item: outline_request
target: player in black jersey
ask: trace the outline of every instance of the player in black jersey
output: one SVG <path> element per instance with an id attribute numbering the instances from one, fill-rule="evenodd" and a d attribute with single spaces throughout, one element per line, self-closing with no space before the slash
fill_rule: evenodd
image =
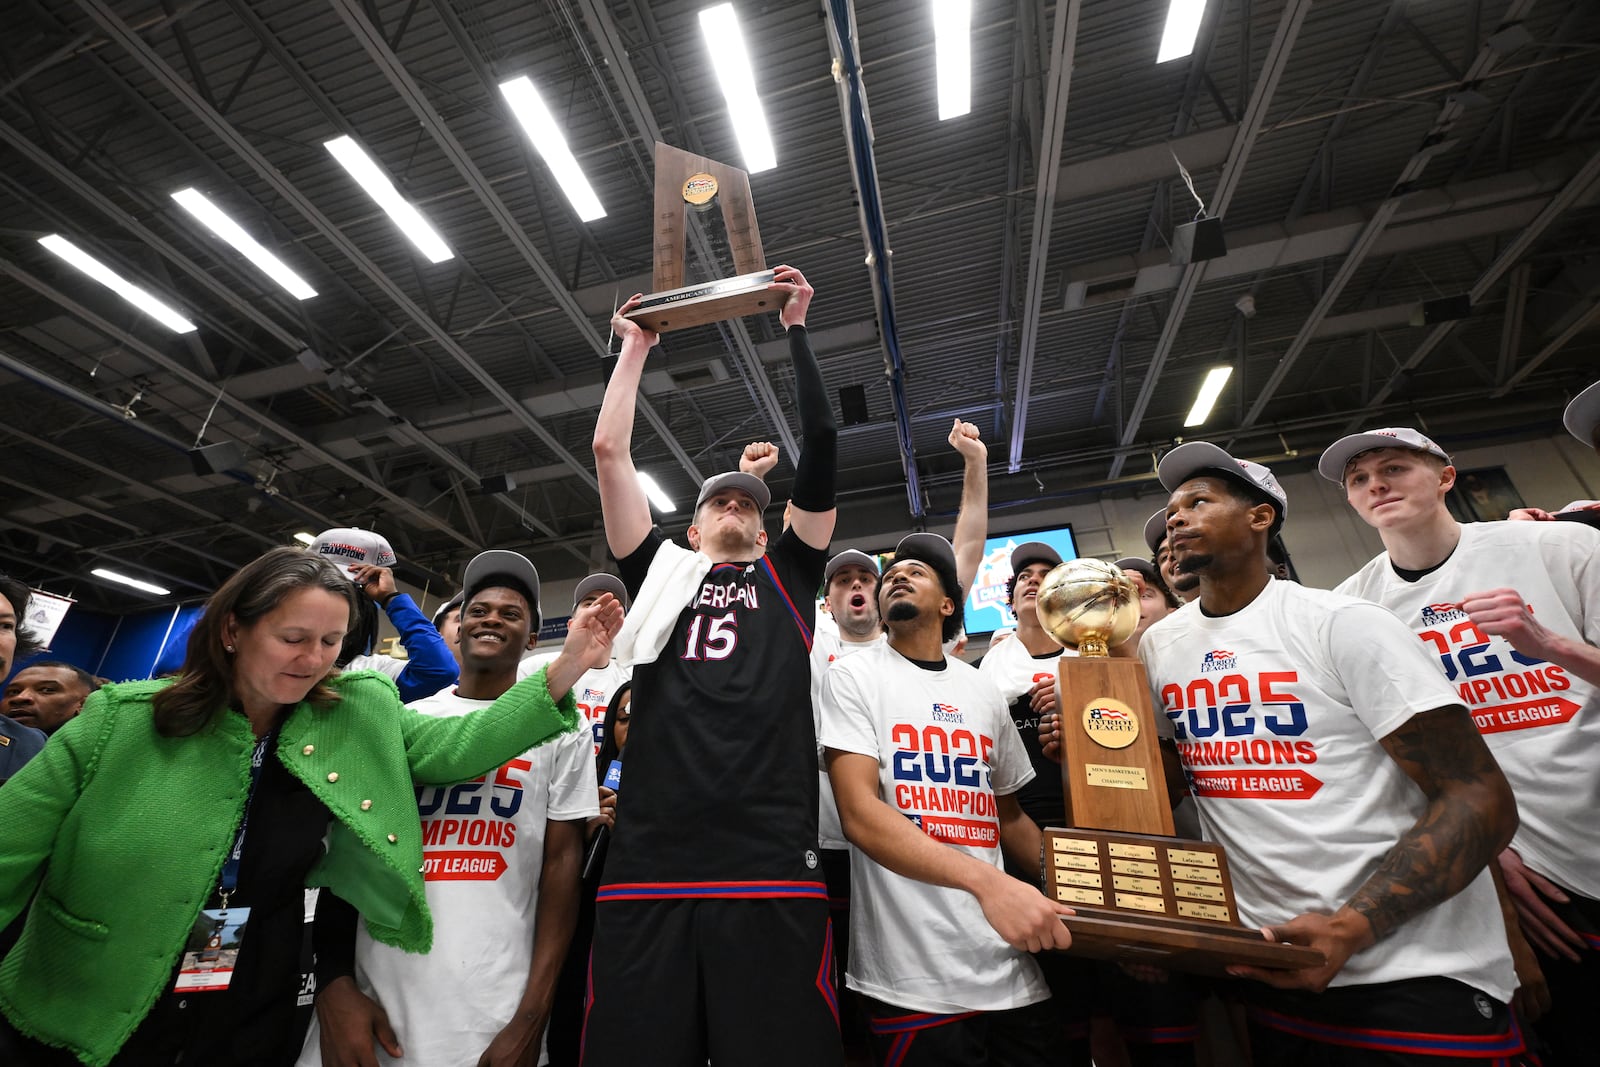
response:
<path id="1" fill-rule="evenodd" d="M 813 291 L 796 268 L 779 266 L 772 289 L 788 297 L 779 316 L 790 338 L 802 439 L 791 496 L 791 526 L 769 545 L 761 520 L 771 496 L 759 477 L 737 471 L 710 477 L 701 488 L 685 551 L 655 528 L 630 455 L 636 395 L 646 357 L 659 338 L 623 317 L 641 297 L 626 302 L 611 323 L 623 346 L 601 408 L 593 442 L 607 539 L 633 601 L 633 623 L 617 657 L 635 665 L 626 786 L 598 900 L 582 1063 L 587 1067 L 755 1062 L 812 1066 L 841 1063 L 826 895 L 817 853 L 818 774 L 809 685 L 815 602 L 833 529 L 837 428 L 804 325 Z"/>

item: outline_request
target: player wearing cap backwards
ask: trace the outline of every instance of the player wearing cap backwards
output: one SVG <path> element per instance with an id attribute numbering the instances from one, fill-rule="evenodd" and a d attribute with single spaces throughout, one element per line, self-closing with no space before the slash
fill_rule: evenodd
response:
<path id="1" fill-rule="evenodd" d="M 963 599 L 951 543 L 932 533 L 904 537 L 880 583 L 878 602 L 890 634 L 887 642 L 835 663 L 823 680 L 822 731 L 832 785 L 852 851 L 853 910 L 848 985 L 869 999 L 875 1058 L 881 1064 L 1066 1064 L 1056 1017 L 1046 1004 L 1050 994 L 1029 952 L 1068 947 L 1070 936 L 1058 917 L 1071 911 L 1048 900 L 1035 885 L 1005 874 L 1000 851 L 1036 871 L 1042 839 L 1037 825 L 1024 814 L 1014 795 L 1034 774 L 999 693 L 972 668 L 940 649 L 960 629 Z"/>
<path id="2" fill-rule="evenodd" d="M 394 679 L 403 704 L 437 693 L 458 680 L 458 663 L 438 631 L 407 594 L 398 591 L 392 572 L 397 558 L 386 539 L 372 531 L 355 528 L 335 528 L 320 533 L 307 549 L 331 559 L 363 593 L 359 623 L 347 636 L 337 664 L 342 670 L 377 670 Z M 377 606 L 383 608 L 407 653 L 406 660 L 373 652 L 378 636 Z"/>
<path id="3" fill-rule="evenodd" d="M 1523 1048 L 1506 1006 L 1516 982 L 1489 864 L 1517 826 L 1511 791 L 1453 688 L 1393 614 L 1369 602 L 1268 577 L 1265 546 L 1286 513 L 1286 496 L 1269 470 L 1207 443 L 1191 441 L 1166 454 L 1157 469 L 1169 492 L 1168 535 L 1180 571 L 1201 576 L 1201 599 L 1149 627 L 1139 646 L 1157 707 L 1164 708 L 1199 804 L 1206 837 L 1227 847 L 1241 921 L 1264 928 L 1270 939 L 1315 947 L 1327 957 L 1323 966 L 1284 972 L 1234 966 L 1229 972 L 1263 982 L 1245 986 L 1255 1061 L 1264 1064 L 1430 1064 L 1442 1057 L 1507 1057 Z"/>
<path id="4" fill-rule="evenodd" d="M 626 793 L 600 886 L 583 1063 L 591 1067 L 754 1061 L 812 1066 L 842 1062 L 830 967 L 826 893 L 817 855 L 818 784 L 816 738 L 809 698 L 810 652 L 816 602 L 834 522 L 836 425 L 804 324 L 813 290 L 797 269 L 779 266 L 772 288 L 787 298 L 779 315 L 789 337 L 802 442 L 791 493 L 792 525 L 768 546 L 761 518 L 771 496 L 761 479 L 738 471 L 714 476 L 701 487 L 688 533 L 690 552 L 672 544 L 655 528 L 630 455 L 635 398 L 647 354 L 659 339 L 625 317 L 641 298 L 631 298 L 611 321 L 623 344 L 596 423 L 594 446 L 607 542 L 633 600 L 617 658 L 634 666 L 633 717 L 627 749 Z"/>
<path id="5" fill-rule="evenodd" d="M 1565 409 L 1563 421 L 1567 431 L 1587 449 L 1592 449 L 1600 456 L 1600 381 L 1596 381 L 1578 394 Z M 1513 510 L 1507 517 L 1514 520 L 1550 521 L 1557 520 L 1573 521 L 1600 528 L 1600 500 L 1574 500 L 1555 513 L 1534 507 Z"/>
<path id="6" fill-rule="evenodd" d="M 1600 648 L 1600 533 L 1574 522 L 1456 523 L 1444 502 L 1456 473 L 1442 447 L 1412 428 L 1389 428 L 1344 437 L 1322 454 L 1318 471 L 1343 486 L 1352 508 L 1379 533 L 1387 549 L 1337 588 L 1393 610 L 1420 639 L 1468 709 L 1515 791 L 1521 822 L 1510 848 L 1500 855 L 1500 867 L 1528 940 L 1538 949 L 1553 1005 L 1538 1030 L 1552 1050 L 1588 1061 L 1593 1042 L 1587 1014 L 1600 999 L 1600 765 Z"/>
<path id="7" fill-rule="evenodd" d="M 593 738 L 594 754 L 598 755 L 601 744 L 604 719 L 612 695 L 624 684 L 631 680 L 632 671 L 608 654 L 600 654 L 598 659 L 574 686 L 572 692 L 579 709 L 590 726 Z M 626 610 L 629 600 L 623 581 L 615 575 L 603 571 L 590 574 L 578 583 L 573 595 L 573 613 L 594 602 L 604 593 L 610 593 Z M 555 653 L 524 657 L 518 668 L 518 679 L 529 676 L 555 658 Z"/>

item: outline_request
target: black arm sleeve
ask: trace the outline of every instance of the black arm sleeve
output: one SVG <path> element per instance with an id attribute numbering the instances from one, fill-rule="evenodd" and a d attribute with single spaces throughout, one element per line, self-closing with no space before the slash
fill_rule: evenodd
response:
<path id="1" fill-rule="evenodd" d="M 354 907 L 324 887 L 319 893 L 312 928 L 312 939 L 315 962 L 316 987 L 319 992 L 338 978 L 354 975 L 354 960 L 359 913 Z"/>
<path id="2" fill-rule="evenodd" d="M 795 376 L 802 438 L 800 454 L 796 460 L 796 474 L 791 493 L 792 504 L 798 509 L 814 513 L 827 512 L 835 508 L 838 428 L 816 358 L 810 346 L 805 326 L 794 326 L 787 330 Z"/>

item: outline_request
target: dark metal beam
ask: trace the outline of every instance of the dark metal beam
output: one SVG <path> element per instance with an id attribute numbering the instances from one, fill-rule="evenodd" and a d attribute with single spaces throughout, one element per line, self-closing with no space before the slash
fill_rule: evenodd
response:
<path id="1" fill-rule="evenodd" d="M 1524 261 L 1512 271 L 1507 290 L 1507 303 L 1503 318 L 1500 348 L 1497 363 L 1496 384 L 1504 383 L 1512 372 L 1520 345 L 1533 265 Z"/>
<path id="2" fill-rule="evenodd" d="M 837 77 L 836 83 L 867 263 L 894 412 L 895 425 L 910 515 L 919 521 L 926 512 L 915 453 L 910 411 L 905 389 L 906 369 L 900 345 L 894 300 L 892 255 L 879 187 L 853 0 L 822 0 L 829 30 L 828 39 Z"/>
<path id="3" fill-rule="evenodd" d="M 1588 292 L 1583 299 L 1588 304 L 1587 309 L 1570 322 L 1563 330 L 1490 395 L 1492 399 L 1500 399 L 1508 394 L 1549 359 L 1556 354 L 1579 333 L 1600 319 L 1600 285 Z"/>
<path id="4" fill-rule="evenodd" d="M 1038 168 L 1040 178 L 1036 185 L 1029 256 L 1010 430 L 1008 471 L 1016 474 L 1021 465 L 1050 242 L 1053 230 L 1056 190 L 1060 172 L 1059 166 L 1077 38 L 1080 9 L 1079 0 L 1064 0 L 1056 6 L 1049 65 L 1046 77 L 1045 99 Z"/>

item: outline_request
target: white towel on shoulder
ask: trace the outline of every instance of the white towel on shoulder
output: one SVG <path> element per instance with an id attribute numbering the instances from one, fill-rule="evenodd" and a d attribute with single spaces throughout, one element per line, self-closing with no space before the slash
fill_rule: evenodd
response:
<path id="1" fill-rule="evenodd" d="M 627 667 L 654 662 L 669 640 L 676 620 L 699 592 L 702 581 L 713 565 L 709 557 L 702 553 L 688 550 L 670 541 L 664 541 L 653 558 L 645 580 L 630 606 L 624 624 L 613 643 L 613 659 Z"/>

